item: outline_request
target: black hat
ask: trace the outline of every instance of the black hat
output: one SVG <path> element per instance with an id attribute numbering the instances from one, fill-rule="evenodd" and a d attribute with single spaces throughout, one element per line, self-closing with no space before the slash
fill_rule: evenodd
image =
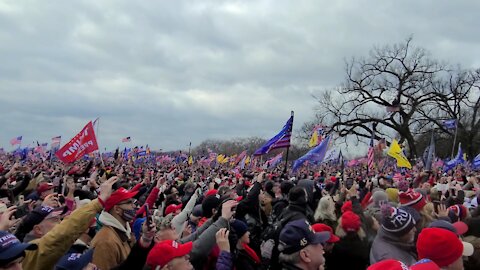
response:
<path id="1" fill-rule="evenodd" d="M 202 212 L 204 217 L 208 218 L 212 217 L 212 210 L 217 208 L 221 203 L 221 200 L 219 195 L 217 193 L 216 195 L 205 197 L 202 203 Z"/>
<path id="2" fill-rule="evenodd" d="M 291 254 L 299 251 L 309 245 L 324 244 L 330 239 L 330 232 L 323 232 L 315 233 L 310 225 L 306 219 L 300 219 L 287 223 L 280 233 L 279 241 L 279 251 L 285 254 Z"/>

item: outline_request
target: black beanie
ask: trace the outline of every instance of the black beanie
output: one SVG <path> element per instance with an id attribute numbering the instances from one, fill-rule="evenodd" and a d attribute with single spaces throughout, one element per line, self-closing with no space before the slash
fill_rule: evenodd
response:
<path id="1" fill-rule="evenodd" d="M 295 186 L 290 191 L 288 197 L 289 203 L 300 204 L 305 204 L 307 203 L 306 192 L 303 187 Z"/>
<path id="2" fill-rule="evenodd" d="M 212 210 L 217 208 L 221 203 L 220 197 L 217 193 L 216 195 L 206 197 L 203 201 L 202 204 L 202 210 L 203 216 L 207 218 L 211 218 L 213 214 L 212 211 Z"/>

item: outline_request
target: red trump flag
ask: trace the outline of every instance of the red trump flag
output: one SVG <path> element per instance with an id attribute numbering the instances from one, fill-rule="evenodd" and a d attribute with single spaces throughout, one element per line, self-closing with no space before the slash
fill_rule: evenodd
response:
<path id="1" fill-rule="evenodd" d="M 82 130 L 58 151 L 54 154 L 62 161 L 66 163 L 71 163 L 84 156 L 98 149 L 98 145 L 96 139 L 92 122 L 90 121 Z"/>

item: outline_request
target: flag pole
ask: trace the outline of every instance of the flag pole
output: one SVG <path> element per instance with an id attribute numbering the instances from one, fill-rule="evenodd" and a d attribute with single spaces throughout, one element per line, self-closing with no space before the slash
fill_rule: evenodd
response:
<path id="1" fill-rule="evenodd" d="M 458 128 L 458 121 L 459 120 L 455 119 L 455 132 L 453 144 L 451 154 L 451 159 L 453 159 L 454 152 L 455 148 L 456 141 Z"/>
<path id="2" fill-rule="evenodd" d="M 284 170 L 284 171 L 282 172 L 287 173 L 287 165 L 288 161 L 289 151 L 290 146 L 288 146 L 287 149 L 285 161 Z M 290 128 L 290 134 L 291 134 L 293 127 L 293 123 L 294 111 L 291 111 L 292 123 L 291 127 Z"/>
<path id="3" fill-rule="evenodd" d="M 189 160 L 190 162 L 191 148 L 191 144 L 193 143 L 189 142 L 189 147 L 187 161 L 187 162 L 189 168 L 191 166 Z M 193 163 L 193 157 L 192 159 L 192 165 Z"/>
<path id="4" fill-rule="evenodd" d="M 96 134 L 97 140 L 98 142 L 99 130 L 98 132 L 99 128 L 99 117 L 93 122 L 96 122 Z M 101 162 L 102 163 L 102 167 L 106 167 L 105 166 L 103 159 L 102 154 L 100 150 L 101 149 L 99 146 L 99 150 L 98 150 Z"/>

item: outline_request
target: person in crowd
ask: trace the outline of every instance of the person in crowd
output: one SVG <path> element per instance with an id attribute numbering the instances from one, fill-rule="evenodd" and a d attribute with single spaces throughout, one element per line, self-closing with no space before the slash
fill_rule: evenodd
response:
<path id="1" fill-rule="evenodd" d="M 441 228 L 425 228 L 419 234 L 416 246 L 419 259 L 429 259 L 436 263 L 442 270 L 464 270 L 463 261 L 463 256 L 471 256 L 474 251 L 473 246 L 469 243 L 463 242 L 459 239 L 458 235 L 451 231 Z"/>
<path id="2" fill-rule="evenodd" d="M 369 252 L 370 248 L 367 241 L 365 232 L 362 228 L 361 220 L 358 215 L 351 211 L 345 211 L 339 219 L 339 224 L 336 230 L 336 235 L 340 236 L 340 241 L 334 245 L 330 259 L 330 262 L 325 263 L 329 269 L 365 269 L 369 264 Z"/>
<path id="3" fill-rule="evenodd" d="M 412 216 L 407 212 L 399 208 L 389 207 L 387 206 L 382 209 L 383 215 L 381 226 L 373 243 L 370 252 L 370 263 L 372 264 L 387 259 L 396 259 L 408 265 L 412 264 L 416 261 L 415 246 L 415 232 L 416 234 L 415 222 Z"/>
<path id="4" fill-rule="evenodd" d="M 128 191 L 122 187 L 112 193 L 108 200 L 103 201 L 105 206 L 97 221 L 104 225 L 93 239 L 91 245 L 95 250 L 93 256 L 93 263 L 101 269 L 110 269 L 124 262 L 127 258 L 135 244 L 139 245 L 141 248 L 148 249 L 153 241 L 154 232 L 152 235 L 149 228 L 145 229 L 142 236 L 139 241 L 135 241 L 135 237 L 133 237 L 129 222 L 133 221 L 136 212 L 132 198 L 139 192 L 135 191 Z"/>
<path id="5" fill-rule="evenodd" d="M 94 250 L 90 249 L 85 253 L 68 253 L 62 257 L 55 267 L 55 270 L 96 270 L 97 266 L 96 265 L 92 263 L 93 254 Z"/>
<path id="6" fill-rule="evenodd" d="M 259 256 L 257 254 L 249 245 L 250 241 L 248 227 L 246 223 L 240 220 L 235 220 L 230 223 L 231 233 L 230 231 L 230 236 L 233 236 L 231 245 L 234 249 L 232 253 L 234 256 L 234 265 L 235 269 L 251 270 L 260 269 L 261 265 L 261 261 Z"/>
<path id="7" fill-rule="evenodd" d="M 320 269 L 324 267 L 325 262 L 323 245 L 330 239 L 330 232 L 325 232 L 315 233 L 307 220 L 303 219 L 300 219 L 287 223 L 280 233 L 279 244 L 279 249 L 280 253 L 279 258 L 282 268 L 280 268 L 285 270 L 296 269 L 302 269 L 306 270 L 313 269 Z"/>
<path id="8" fill-rule="evenodd" d="M 11 270 L 22 270 L 22 262 L 26 255 L 25 251 L 30 250 L 34 250 L 38 249 L 37 244 L 27 243 L 22 243 L 12 234 L 2 230 L 0 233 L 0 269 Z"/>

